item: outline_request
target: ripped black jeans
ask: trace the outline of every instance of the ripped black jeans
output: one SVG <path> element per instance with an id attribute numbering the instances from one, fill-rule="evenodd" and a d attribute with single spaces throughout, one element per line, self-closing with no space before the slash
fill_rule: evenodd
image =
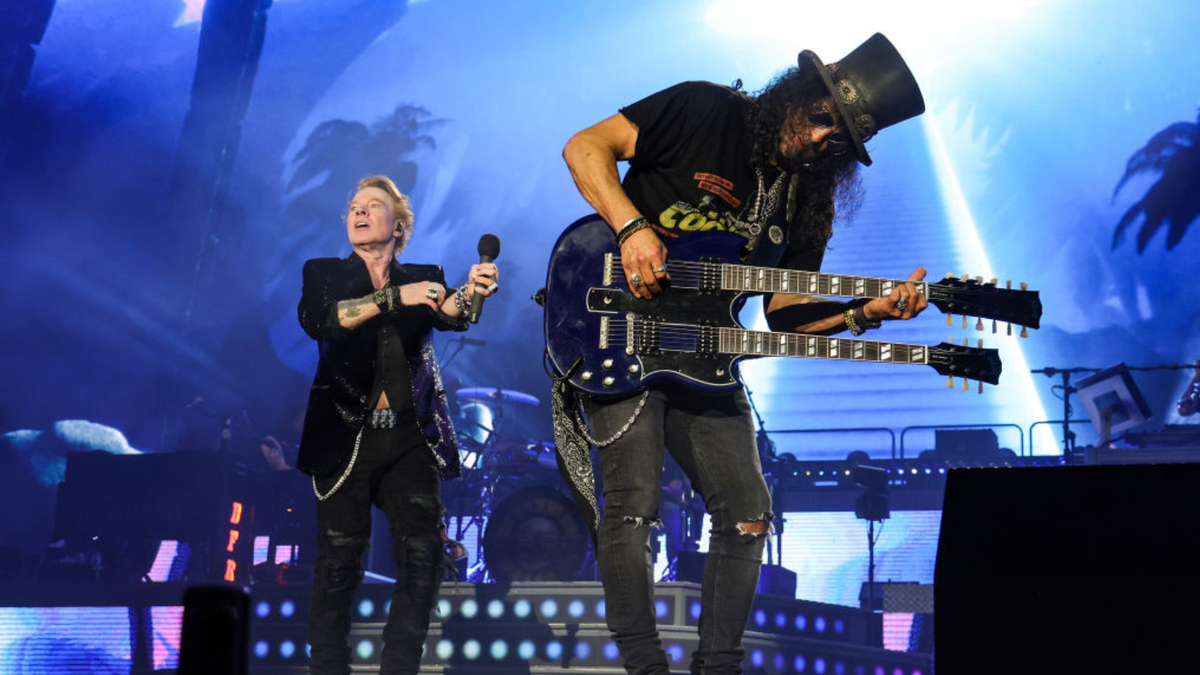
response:
<path id="1" fill-rule="evenodd" d="M 413 422 L 395 429 L 365 430 L 356 464 L 346 482 L 326 502 L 317 501 L 318 538 L 316 566 L 309 620 L 310 666 L 313 675 L 350 674 L 351 649 L 348 643 L 354 594 L 363 576 L 362 557 L 370 541 L 372 503 L 388 518 L 397 568 L 389 615 L 385 627 L 380 673 L 417 674 L 441 575 L 442 548 L 439 532 L 441 519 L 440 482 L 434 457 Z M 324 494 L 341 474 L 317 480 Z"/>
<path id="2" fill-rule="evenodd" d="M 606 601 L 606 620 L 630 675 L 666 675 L 669 666 L 656 628 L 650 542 L 652 525 L 656 524 L 665 446 L 688 476 L 712 518 L 712 528 L 704 574 L 698 650 L 692 655 L 691 672 L 697 675 L 730 675 L 742 672 L 742 636 L 755 594 L 763 551 L 772 514 L 769 492 L 761 472 L 748 402 L 744 391 L 718 396 L 701 395 L 673 385 L 652 388 L 635 423 L 617 441 L 600 450 L 604 502 L 599 534 L 598 558 Z M 608 440 L 628 423 L 641 399 L 640 394 L 615 402 L 588 400 L 584 403 L 596 440 Z"/>

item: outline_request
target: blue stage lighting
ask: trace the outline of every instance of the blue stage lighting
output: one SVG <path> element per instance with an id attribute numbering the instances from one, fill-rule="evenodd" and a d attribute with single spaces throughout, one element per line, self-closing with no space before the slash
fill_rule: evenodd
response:
<path id="1" fill-rule="evenodd" d="M 655 600 L 655 609 L 656 617 L 661 619 L 665 617 L 669 610 L 669 606 L 667 602 L 663 600 Z"/>
<path id="2" fill-rule="evenodd" d="M 370 617 L 374 610 L 374 602 L 368 598 L 363 598 L 358 605 L 358 611 L 361 617 L 366 618 Z"/>
<path id="3" fill-rule="evenodd" d="M 778 611 L 775 615 L 775 624 L 777 628 L 782 628 L 786 625 L 787 621 L 786 614 L 782 611 Z"/>
<path id="4" fill-rule="evenodd" d="M 519 657 L 523 660 L 527 661 L 533 658 L 536 653 L 536 648 L 534 644 L 531 640 L 524 640 L 519 643 L 517 651 Z"/>
<path id="5" fill-rule="evenodd" d="M 846 670 L 844 662 L 836 661 L 834 667 L 834 671 L 835 675 L 845 675 Z"/>
<path id="6" fill-rule="evenodd" d="M 807 662 L 803 655 L 798 655 L 794 658 L 793 665 L 793 669 L 797 672 L 805 672 L 807 666 Z"/>
<path id="7" fill-rule="evenodd" d="M 606 615 L 606 608 L 605 601 L 602 599 L 597 602 L 596 607 L 596 612 L 597 616 L 603 619 Z"/>
<path id="8" fill-rule="evenodd" d="M 498 599 L 493 599 L 488 603 L 487 610 L 488 616 L 494 619 L 498 619 L 502 617 L 504 613 L 504 602 Z"/>
<path id="9" fill-rule="evenodd" d="M 818 633 L 824 633 L 826 629 L 827 625 L 826 618 L 819 616 L 815 619 L 814 626 Z"/>
<path id="10" fill-rule="evenodd" d="M 785 658 L 783 653 L 778 652 L 774 654 L 773 661 L 774 668 L 778 671 L 782 671 L 785 665 Z"/>
<path id="11" fill-rule="evenodd" d="M 437 604 L 436 611 L 436 616 L 440 619 L 444 620 L 449 618 L 452 610 L 451 602 L 445 599 L 440 599 Z"/>
<path id="12" fill-rule="evenodd" d="M 804 631 L 807 626 L 807 620 L 806 616 L 802 614 L 797 614 L 793 623 L 798 631 Z"/>
<path id="13" fill-rule="evenodd" d="M 462 651 L 465 658 L 469 660 L 474 660 L 478 658 L 481 652 L 481 646 L 480 642 L 474 639 L 470 639 L 463 644 Z"/>
<path id="14" fill-rule="evenodd" d="M 556 660 L 560 658 L 563 650 L 560 642 L 556 640 L 550 640 L 545 647 L 545 653 L 547 657 L 552 660 Z"/>
<path id="15" fill-rule="evenodd" d="M 558 609 L 557 601 L 548 598 L 542 602 L 540 609 L 542 616 L 548 618 L 552 618 L 556 616 Z"/>
<path id="16" fill-rule="evenodd" d="M 689 609 L 689 614 L 693 620 L 698 620 L 700 616 L 701 612 L 701 603 L 697 602 L 692 602 Z"/>
<path id="17" fill-rule="evenodd" d="M 524 599 L 519 599 L 513 606 L 513 613 L 518 618 L 525 618 L 529 616 L 532 608 L 530 602 Z"/>
<path id="18" fill-rule="evenodd" d="M 765 626 L 767 620 L 767 616 L 765 610 L 759 609 L 755 611 L 753 618 L 754 622 L 757 626 L 761 627 Z"/>
<path id="19" fill-rule="evenodd" d="M 571 617 L 576 618 L 582 617 L 585 611 L 585 605 L 581 600 L 575 599 L 570 602 L 568 606 L 568 612 Z"/>
<path id="20" fill-rule="evenodd" d="M 442 639 L 437 642 L 435 649 L 435 653 L 438 659 L 442 661 L 447 661 L 452 658 L 454 651 L 454 645 L 452 641 L 447 639 Z"/>
<path id="21" fill-rule="evenodd" d="M 295 613 L 295 603 L 290 600 L 284 600 L 280 605 L 280 614 L 285 618 L 291 618 Z"/>
<path id="22" fill-rule="evenodd" d="M 279 647 L 279 652 L 282 657 L 287 658 L 291 658 L 295 652 L 295 643 L 290 640 L 284 640 Z"/>
<path id="23" fill-rule="evenodd" d="M 269 653 L 269 644 L 263 640 L 258 640 L 254 646 L 254 653 L 257 658 L 265 658 Z"/>
<path id="24" fill-rule="evenodd" d="M 814 672 L 818 675 L 823 675 L 826 671 L 826 661 L 822 658 L 816 658 L 814 661 Z"/>
<path id="25" fill-rule="evenodd" d="M 682 661 L 684 657 L 684 650 L 682 646 L 677 644 L 672 644 L 667 647 L 665 651 L 671 661 L 677 663 Z"/>
<path id="26" fill-rule="evenodd" d="M 360 659 L 369 659 L 374 653 L 374 643 L 370 640 L 365 639 L 359 641 L 356 647 L 355 652 Z"/>
<path id="27" fill-rule="evenodd" d="M 604 646 L 603 651 L 604 657 L 608 660 L 616 660 L 619 656 L 619 649 L 614 641 L 609 641 Z"/>
<path id="28" fill-rule="evenodd" d="M 463 617 L 470 619 L 475 617 L 478 612 L 478 605 L 476 601 L 472 599 L 465 599 L 460 607 L 460 611 Z"/>
<path id="29" fill-rule="evenodd" d="M 834 625 L 834 632 L 839 635 L 845 633 L 845 625 L 844 620 L 839 618 L 835 620 Z"/>
<path id="30" fill-rule="evenodd" d="M 255 614 L 258 618 L 263 619 L 268 617 L 270 613 L 270 604 L 265 601 L 261 601 L 255 604 Z"/>
<path id="31" fill-rule="evenodd" d="M 508 653 L 508 646 L 505 640 L 494 640 L 490 647 L 490 654 L 493 659 L 498 660 L 502 660 L 506 658 Z"/>
<path id="32" fill-rule="evenodd" d="M 586 642 L 581 641 L 576 643 L 574 652 L 577 659 L 587 659 L 590 654 L 590 645 Z"/>
<path id="33" fill-rule="evenodd" d="M 762 668 L 764 661 L 764 655 L 762 650 L 754 649 L 751 654 L 751 661 L 753 665 L 757 668 Z"/>

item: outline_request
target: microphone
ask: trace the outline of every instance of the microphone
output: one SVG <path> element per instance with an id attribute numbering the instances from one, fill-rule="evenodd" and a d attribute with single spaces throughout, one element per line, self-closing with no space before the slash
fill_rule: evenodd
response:
<path id="1" fill-rule="evenodd" d="M 480 263 L 490 263 L 500 254 L 500 240 L 495 234 L 484 234 L 479 240 L 477 248 L 480 258 Z M 484 296 L 476 292 L 472 298 L 468 318 L 471 323 L 477 323 L 483 307 Z M 482 286 L 477 283 L 477 289 Z"/>

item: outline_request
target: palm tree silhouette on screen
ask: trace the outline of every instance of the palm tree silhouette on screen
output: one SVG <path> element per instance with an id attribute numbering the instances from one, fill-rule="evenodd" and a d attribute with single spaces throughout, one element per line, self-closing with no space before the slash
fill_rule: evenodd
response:
<path id="1" fill-rule="evenodd" d="M 1147 190 L 1143 196 L 1124 213 L 1115 229 L 1112 246 L 1116 248 L 1121 243 L 1127 229 L 1141 218 L 1142 222 L 1137 235 L 1137 250 L 1140 255 L 1155 234 L 1166 225 L 1167 229 L 1166 249 L 1171 250 L 1181 241 L 1188 227 L 1200 217 L 1200 114 L 1195 122 L 1178 122 L 1168 126 L 1152 136 L 1146 144 L 1129 158 L 1125 171 L 1113 192 L 1113 200 L 1132 177 L 1149 172 L 1158 172 L 1159 178 Z"/>

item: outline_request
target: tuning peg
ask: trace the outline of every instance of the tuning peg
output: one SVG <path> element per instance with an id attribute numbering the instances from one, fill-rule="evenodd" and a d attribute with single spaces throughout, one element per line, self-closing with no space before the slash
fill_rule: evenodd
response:
<path id="1" fill-rule="evenodd" d="M 1020 288 L 1023 292 L 1024 291 L 1028 290 L 1028 284 L 1025 282 L 1020 282 Z"/>
<path id="2" fill-rule="evenodd" d="M 981 276 L 977 276 L 976 275 L 975 280 L 978 284 L 982 284 L 983 280 L 983 277 Z"/>
<path id="3" fill-rule="evenodd" d="M 968 345 L 968 338 L 964 337 L 962 339 L 962 345 L 965 347 L 969 346 Z"/>
<path id="4" fill-rule="evenodd" d="M 1029 336 L 1028 332 L 1025 326 L 1022 326 L 1022 328 L 1020 332 L 1020 337 L 1023 338 L 1028 338 Z"/>
<path id="5" fill-rule="evenodd" d="M 1013 324 L 1009 323 L 1006 326 L 1006 335 L 1011 336 L 1012 334 L 1012 325 Z"/>
<path id="6" fill-rule="evenodd" d="M 1012 284 L 1011 280 L 1006 280 L 1006 288 L 1010 290 L 1012 289 Z"/>
<path id="7" fill-rule="evenodd" d="M 992 332 L 994 335 L 997 331 L 997 322 L 994 318 L 992 321 Z"/>
<path id="8" fill-rule="evenodd" d="M 998 279 L 996 278 L 992 278 L 989 283 L 989 284 L 993 286 L 997 286 L 998 284 Z"/>
<path id="9" fill-rule="evenodd" d="M 983 394 L 983 381 L 979 379 L 978 384 L 978 392 L 979 394 Z"/>
<path id="10" fill-rule="evenodd" d="M 983 331 L 984 329 L 984 325 L 981 317 L 977 319 L 977 322 L 975 326 L 975 330 L 979 331 Z"/>
<path id="11" fill-rule="evenodd" d="M 977 345 L 979 348 L 983 348 L 984 341 L 983 340 L 983 339 L 977 339 Z"/>
<path id="12" fill-rule="evenodd" d="M 953 315 L 949 313 L 946 317 L 946 325 L 949 326 L 953 326 Z"/>
<path id="13" fill-rule="evenodd" d="M 949 376 L 948 380 L 947 387 L 953 389 L 955 385 L 953 376 Z"/>
<path id="14" fill-rule="evenodd" d="M 945 278 L 950 279 L 954 278 L 956 275 L 952 272 L 946 272 L 945 274 Z"/>
<path id="15" fill-rule="evenodd" d="M 968 327 L 968 320 L 967 315 L 964 314 L 962 318 L 962 328 L 965 328 L 964 329 Z"/>
<path id="16" fill-rule="evenodd" d="M 969 381 L 968 379 L 964 377 L 962 381 L 962 390 L 965 391 L 969 391 L 970 389 Z"/>
<path id="17" fill-rule="evenodd" d="M 967 282 L 970 278 L 968 274 L 965 274 L 961 275 L 961 281 L 965 283 L 966 282 Z"/>

